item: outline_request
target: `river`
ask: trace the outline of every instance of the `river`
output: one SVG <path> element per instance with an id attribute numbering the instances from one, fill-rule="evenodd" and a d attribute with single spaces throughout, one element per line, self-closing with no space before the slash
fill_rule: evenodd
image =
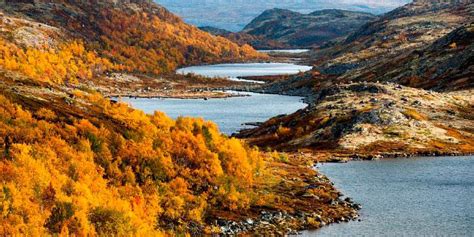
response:
<path id="1" fill-rule="evenodd" d="M 184 68 L 177 70 L 177 73 L 183 74 L 192 73 L 209 77 L 225 77 L 231 80 L 238 81 L 242 81 L 258 83 L 262 83 L 264 82 L 258 81 L 240 79 L 239 77 L 254 76 L 267 76 L 282 75 L 295 74 L 297 73 L 311 70 L 311 67 L 309 66 L 298 65 L 289 63 L 236 63 L 234 64 L 222 64 L 199 66 L 195 66 Z"/>
<path id="2" fill-rule="evenodd" d="M 266 53 L 276 54 L 280 53 L 291 54 L 298 54 L 308 52 L 311 50 L 307 49 L 289 49 L 287 50 L 258 50 L 259 52 Z"/>
<path id="3" fill-rule="evenodd" d="M 241 97 L 235 97 L 219 99 L 200 100 L 196 99 L 155 99 L 139 98 L 135 99 L 129 98 L 123 98 L 122 101 L 129 103 L 135 108 L 140 109 L 148 113 L 152 113 L 157 110 L 164 112 L 172 118 L 176 118 L 182 116 L 201 117 L 207 120 L 211 120 L 219 125 L 221 132 L 230 135 L 242 129 L 250 127 L 244 125 L 244 123 L 255 122 L 263 122 L 274 116 L 292 113 L 307 106 L 300 97 L 264 94 L 248 93 L 241 93 L 249 96 Z"/>
<path id="4" fill-rule="evenodd" d="M 250 126 L 243 124 L 254 122 L 263 122 L 273 117 L 283 114 L 289 114 L 308 106 L 302 102 L 303 97 L 237 92 L 229 92 L 242 94 L 248 96 L 206 100 L 198 99 L 179 99 L 139 98 L 135 99 L 129 98 L 122 98 L 122 101 L 129 103 L 135 108 L 140 109 L 148 113 L 152 113 L 158 110 L 164 112 L 173 118 L 184 116 L 201 117 L 207 120 L 211 120 L 218 124 L 221 131 L 226 134 L 230 135 Z M 238 77 L 245 76 L 253 76 L 291 74 L 312 69 L 310 67 L 284 63 L 250 63 L 246 64 L 225 64 L 197 66 L 179 69 L 177 73 L 193 73 L 209 77 L 226 77 L 233 80 L 239 80 Z"/>
<path id="5" fill-rule="evenodd" d="M 361 216 L 361 222 L 356 221 L 347 223 L 332 225 L 313 232 L 305 232 L 303 236 L 473 236 L 474 216 L 474 157 L 438 157 L 434 158 L 386 159 L 376 161 L 356 161 L 345 164 L 324 164 L 320 166 L 320 171 L 328 176 L 343 193 L 362 205 Z"/>

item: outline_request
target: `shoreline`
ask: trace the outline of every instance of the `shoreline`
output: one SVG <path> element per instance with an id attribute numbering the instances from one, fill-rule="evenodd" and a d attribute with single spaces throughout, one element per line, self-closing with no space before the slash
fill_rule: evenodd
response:
<path id="1" fill-rule="evenodd" d="M 265 93 L 264 87 L 276 81 L 284 80 L 291 76 L 296 74 L 268 75 L 269 76 L 247 76 L 237 77 L 243 81 L 232 80 L 225 78 L 213 78 L 196 75 L 180 74 L 176 72 L 166 77 L 159 79 L 141 75 L 118 74 L 114 77 L 125 78 L 120 81 L 127 83 L 132 82 L 136 82 L 141 79 L 140 85 L 136 85 L 132 88 L 129 84 L 125 85 L 120 84 L 120 83 L 108 88 L 103 88 L 95 85 L 94 89 L 98 90 L 106 97 L 110 98 L 117 97 L 140 98 L 177 99 L 216 99 L 236 97 L 241 97 L 241 95 L 230 94 L 224 91 L 253 92 L 251 93 L 267 94 L 287 96 L 291 96 L 284 93 Z M 198 78 L 200 85 L 196 86 L 192 86 L 184 84 L 180 85 L 178 89 L 172 87 L 168 88 L 160 84 L 166 80 L 176 83 L 173 79 L 175 77 L 181 83 L 191 83 L 182 80 L 182 78 L 190 77 L 191 79 Z M 301 63 L 297 63 L 296 61 L 280 60 L 275 57 L 265 61 L 259 60 L 228 62 L 229 64 L 236 63 L 285 63 L 308 66 L 307 64 Z M 200 66 L 213 65 L 211 62 L 210 64 L 190 65 L 187 67 L 196 66 Z M 300 58 L 292 58 L 291 59 L 297 60 Z M 250 82 L 252 81 L 257 81 L 260 83 Z M 214 86 L 213 83 L 219 83 Z M 221 64 L 228 64 L 226 62 Z"/>
<path id="2" fill-rule="evenodd" d="M 221 230 L 221 234 L 228 235 L 242 234 L 263 235 L 276 235 L 280 236 L 289 235 L 297 235 L 304 231 L 316 230 L 329 225 L 346 222 L 355 221 L 359 219 L 359 211 L 363 207 L 351 199 L 345 196 L 334 186 L 329 178 L 305 163 L 303 159 L 291 159 L 286 162 L 272 162 L 268 169 L 282 171 L 280 184 L 275 187 L 271 187 L 271 190 L 282 199 L 281 203 L 277 209 L 265 207 L 252 207 L 250 211 L 234 217 L 236 219 L 226 220 L 226 214 L 222 212 L 213 217 L 214 221 Z"/>
<path id="3" fill-rule="evenodd" d="M 190 99 L 199 100 L 218 99 L 238 97 L 244 97 L 247 95 L 242 95 L 229 93 L 225 92 L 215 92 L 211 93 L 190 93 L 158 94 L 160 93 L 152 94 L 108 94 L 104 97 L 111 98 L 124 98 L 145 99 Z"/>
<path id="4" fill-rule="evenodd" d="M 353 161 L 367 161 L 387 159 L 408 159 L 424 157 L 430 158 L 447 157 L 465 157 L 474 156 L 474 153 L 469 153 L 441 152 L 419 152 L 417 153 L 404 153 L 388 154 L 390 153 L 384 154 L 353 154 L 349 157 L 345 156 L 339 156 L 341 157 L 336 156 L 326 161 L 322 161 L 322 163 L 345 163 Z"/>

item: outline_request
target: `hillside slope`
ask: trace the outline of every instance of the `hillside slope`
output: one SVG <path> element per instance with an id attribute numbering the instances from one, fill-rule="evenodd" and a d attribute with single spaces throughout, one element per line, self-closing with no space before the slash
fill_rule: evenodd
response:
<path id="1" fill-rule="evenodd" d="M 352 34 L 343 42 L 313 50 L 309 53 L 311 62 L 314 66 L 313 70 L 302 75 L 291 76 L 288 80 L 266 85 L 262 90 L 274 93 L 281 93 L 305 96 L 311 96 L 312 92 L 331 87 L 337 84 L 353 82 L 391 82 L 413 87 L 443 91 L 466 89 L 472 88 L 474 83 L 473 68 L 473 39 L 474 3 L 433 3 L 429 1 L 416 1 L 384 15 L 378 20 L 368 23 Z"/>
<path id="2" fill-rule="evenodd" d="M 384 61 L 375 63 L 366 68 L 354 70 L 349 74 L 344 74 L 340 79 L 358 81 L 376 79 L 382 81 L 389 81 L 398 82 L 404 85 L 421 88 L 427 88 L 437 90 L 454 90 L 474 87 L 474 24 L 469 24 L 458 28 L 431 44 L 421 49 L 412 52 L 407 55 L 402 55 L 394 58 L 390 61 Z"/>
<path id="3" fill-rule="evenodd" d="M 263 38 L 267 40 L 271 40 L 279 42 L 290 48 L 307 48 L 320 46 L 330 41 L 345 37 L 355 29 L 370 21 L 377 19 L 374 15 L 367 13 L 338 10 L 325 10 L 317 11 L 307 14 L 300 13 L 282 9 L 271 9 L 264 12 L 249 23 L 241 32 Z"/>
<path id="4" fill-rule="evenodd" d="M 129 1 L 120 1 L 108 0 L 97 3 L 76 0 L 72 1 L 59 1 L 35 0 L 33 4 L 7 1 L 2 7 L 2 11 L 12 16 L 28 19 L 48 25 L 62 30 L 67 39 L 81 40 L 86 43 L 88 49 L 95 50 L 102 56 L 121 66 L 121 69 L 130 72 L 158 74 L 172 71 L 179 66 L 201 63 L 247 59 L 260 56 L 250 46 L 239 46 L 226 39 L 219 37 L 214 37 L 191 26 L 186 24 L 179 18 L 157 4 L 145 0 Z M 36 27 L 28 24 L 22 32 L 34 32 Z"/>
<path id="5" fill-rule="evenodd" d="M 461 87 L 472 86 L 472 22 L 474 22 L 474 3 L 457 3 L 441 4 L 436 1 L 416 1 L 386 14 L 376 21 L 369 23 L 348 37 L 346 41 L 331 47 L 313 52 L 312 57 L 318 71 L 324 74 L 336 75 L 339 82 L 358 81 L 390 81 L 417 87 L 445 89 L 452 86 Z"/>
<path id="6" fill-rule="evenodd" d="M 291 151 L 306 149 L 320 153 L 328 152 L 335 156 L 339 153 L 357 157 L 392 156 L 446 154 L 469 154 L 474 152 L 474 120 L 473 113 L 474 105 L 473 90 L 460 92 L 444 93 L 437 93 L 413 88 L 403 87 L 396 84 L 354 83 L 321 90 L 316 96 L 315 101 L 307 108 L 290 115 L 273 118 L 257 128 L 243 131 L 237 137 L 246 138 L 251 144 Z"/>

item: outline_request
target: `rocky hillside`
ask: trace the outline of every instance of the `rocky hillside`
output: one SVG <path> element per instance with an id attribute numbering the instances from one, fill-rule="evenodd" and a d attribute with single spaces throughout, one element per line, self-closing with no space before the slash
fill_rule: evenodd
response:
<path id="1" fill-rule="evenodd" d="M 439 93 L 401 86 L 396 84 L 354 83 L 321 90 L 315 96 L 315 100 L 308 108 L 287 116 L 273 118 L 257 128 L 240 132 L 239 137 L 247 138 L 250 143 L 255 145 L 293 151 L 304 149 L 320 152 L 330 152 L 331 156 L 344 155 L 363 157 L 389 156 L 447 154 L 468 154 L 474 152 L 474 103 L 473 90 L 467 91 L 447 93 Z"/>
<path id="2" fill-rule="evenodd" d="M 2 11 L 5 16 L 20 19 L 11 21 L 18 23 L 18 28 L 4 37 L 9 37 L 18 41 L 30 42 L 34 44 L 52 41 L 45 35 L 40 33 L 45 28 L 50 28 L 61 34 L 61 41 L 81 41 L 85 43 L 87 48 L 94 51 L 118 65 L 122 71 L 135 72 L 150 74 L 159 74 L 172 71 L 179 66 L 200 63 L 248 59 L 261 56 L 248 46 L 239 46 L 226 39 L 219 37 L 214 37 L 192 26 L 185 24 L 182 20 L 165 9 L 151 1 L 141 0 L 128 1 L 124 0 L 111 0 L 96 2 L 75 0 L 71 1 L 62 1 L 37 0 L 33 1 L 7 1 L 2 3 Z M 13 25 L 7 20 L 7 24 Z"/>
<path id="3" fill-rule="evenodd" d="M 351 35 L 345 41 L 325 49 L 317 50 L 311 54 L 317 71 L 335 76 L 339 82 L 360 81 L 390 81 L 416 87 L 439 89 L 450 89 L 472 87 L 472 47 L 473 39 L 472 35 L 474 16 L 474 4 L 462 1 L 450 3 L 438 3 L 438 1 L 416 1 L 384 15 L 380 19 L 367 24 Z"/>
<path id="4" fill-rule="evenodd" d="M 377 19 L 374 15 L 367 13 L 338 10 L 326 10 L 316 11 L 309 14 L 304 14 L 288 10 L 278 9 L 271 9 L 264 12 L 247 25 L 241 32 L 263 38 L 267 40 L 271 40 L 279 42 L 289 48 L 307 48 L 320 46 L 330 41 L 337 40 L 345 37 L 355 29 L 370 21 Z"/>
<path id="5" fill-rule="evenodd" d="M 200 29 L 214 35 L 223 37 L 228 39 L 241 46 L 250 45 L 256 49 L 265 50 L 288 48 L 287 44 L 274 40 L 268 39 L 263 36 L 252 35 L 247 33 L 241 32 L 231 32 L 223 29 L 212 27 L 200 27 Z"/>
<path id="6" fill-rule="evenodd" d="M 437 90 L 454 90 L 474 87 L 474 24 L 471 23 L 460 27 L 454 30 L 447 35 L 437 40 L 433 43 L 421 49 L 413 51 L 407 54 L 403 54 L 394 58 L 390 61 L 381 61 L 360 69 L 352 70 L 350 74 L 347 73 L 340 77 L 341 80 L 351 80 L 355 81 L 370 80 L 389 81 L 398 82 L 404 85 L 421 88 L 427 88 Z"/>
<path id="7" fill-rule="evenodd" d="M 313 71 L 290 77 L 286 80 L 270 84 L 261 89 L 268 92 L 279 93 L 313 97 L 313 92 L 343 83 L 356 82 L 391 82 L 412 87 L 445 91 L 465 89 L 472 88 L 474 83 L 473 68 L 473 39 L 474 4 L 461 1 L 457 3 L 437 3 L 437 1 L 416 1 L 383 16 L 378 20 L 368 23 L 350 36 L 343 42 L 321 48 L 310 52 L 312 58 L 310 62 L 314 65 Z"/>

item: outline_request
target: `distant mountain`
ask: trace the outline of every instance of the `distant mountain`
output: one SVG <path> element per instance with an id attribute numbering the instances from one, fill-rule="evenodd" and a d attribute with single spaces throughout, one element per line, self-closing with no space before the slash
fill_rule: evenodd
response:
<path id="1" fill-rule="evenodd" d="M 357 12 L 333 9 L 327 10 L 315 11 L 308 14 L 304 14 L 288 10 L 280 9 L 272 9 L 264 12 L 256 18 L 244 28 L 242 32 L 248 34 L 263 38 L 267 40 L 273 40 L 281 43 L 290 48 L 302 48 L 315 47 L 336 39 L 345 37 L 364 24 L 377 18 L 369 13 Z"/>
<path id="2" fill-rule="evenodd" d="M 319 10 L 328 9 L 339 9 L 368 12 L 374 14 L 379 14 L 387 12 L 397 7 L 410 2 L 410 0 L 387 0 L 383 1 L 363 0 L 354 0 L 352 1 L 338 0 L 329 1 L 325 0 L 310 0 L 288 1 L 247 0 L 233 1 L 205 0 L 182 1 L 170 0 L 154 0 L 184 18 L 183 19 L 188 23 L 200 26 L 211 26 L 224 29 L 235 32 L 240 31 L 253 19 L 266 10 L 276 8 L 287 9 L 302 13 L 308 13 Z"/>
<path id="3" fill-rule="evenodd" d="M 233 33 L 233 32 L 223 29 L 215 27 L 209 26 L 202 26 L 197 28 L 201 29 L 199 30 L 205 31 L 211 34 L 216 35 L 227 35 Z"/>
<path id="4" fill-rule="evenodd" d="M 287 48 L 291 47 L 286 44 L 279 41 L 268 39 L 263 36 L 252 35 L 244 32 L 237 32 L 237 33 L 218 28 L 214 27 L 207 26 L 198 28 L 202 30 L 214 35 L 224 37 L 236 43 L 241 46 L 250 45 L 257 49 L 272 49 Z"/>

